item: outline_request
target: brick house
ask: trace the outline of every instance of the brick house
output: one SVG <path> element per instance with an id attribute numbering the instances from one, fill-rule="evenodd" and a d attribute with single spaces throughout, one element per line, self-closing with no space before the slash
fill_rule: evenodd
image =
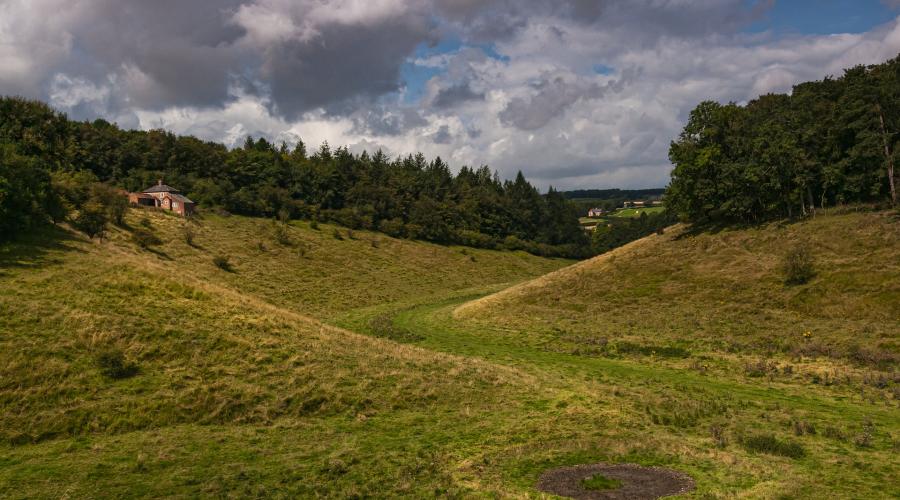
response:
<path id="1" fill-rule="evenodd" d="M 140 193 L 129 193 L 129 200 L 132 205 L 139 206 L 150 206 L 172 211 L 182 216 L 189 216 L 194 213 L 195 203 L 183 195 L 176 189 L 166 185 L 160 179 L 157 185 L 152 186 Z"/>

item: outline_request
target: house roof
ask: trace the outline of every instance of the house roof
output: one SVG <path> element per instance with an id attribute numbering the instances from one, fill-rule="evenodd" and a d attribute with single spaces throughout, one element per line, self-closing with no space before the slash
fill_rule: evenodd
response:
<path id="1" fill-rule="evenodd" d="M 176 193 L 179 191 L 178 190 L 169 186 L 160 183 L 149 188 L 143 191 L 143 193 L 161 193 L 165 192 Z"/>
<path id="2" fill-rule="evenodd" d="M 189 203 L 193 204 L 194 202 L 186 197 L 179 194 L 172 192 L 170 192 L 166 195 L 168 196 L 173 200 L 175 201 L 179 201 L 183 203 Z"/>

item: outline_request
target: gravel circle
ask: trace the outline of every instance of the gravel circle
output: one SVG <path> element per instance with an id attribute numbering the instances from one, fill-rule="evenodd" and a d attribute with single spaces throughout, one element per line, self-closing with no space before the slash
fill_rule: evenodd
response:
<path id="1" fill-rule="evenodd" d="M 634 464 L 599 464 L 582 465 L 552 469 L 543 473 L 535 487 L 543 492 L 576 499 L 649 500 L 688 492 L 694 490 L 695 484 L 691 477 L 681 472 L 660 467 L 647 467 Z M 582 485 L 582 481 L 598 474 L 621 481 L 621 487 L 607 490 L 587 490 Z"/>

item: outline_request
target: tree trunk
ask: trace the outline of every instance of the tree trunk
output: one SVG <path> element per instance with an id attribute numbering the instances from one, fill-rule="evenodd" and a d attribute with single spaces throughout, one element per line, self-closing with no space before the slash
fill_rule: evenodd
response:
<path id="1" fill-rule="evenodd" d="M 892 205 L 897 205 L 897 196 L 894 175 L 894 162 L 890 144 L 885 124 L 884 117 L 880 104 L 876 104 L 876 110 L 879 116 L 885 156 L 888 164 L 888 176 Z"/>
<path id="2" fill-rule="evenodd" d="M 809 205 L 809 209 L 814 218 L 816 214 L 816 209 L 812 191 L 811 187 L 808 184 L 806 187 L 806 192 Z"/>

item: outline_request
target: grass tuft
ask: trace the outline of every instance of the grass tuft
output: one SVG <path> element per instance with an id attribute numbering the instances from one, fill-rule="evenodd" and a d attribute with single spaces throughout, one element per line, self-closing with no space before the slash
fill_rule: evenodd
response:
<path id="1" fill-rule="evenodd" d="M 589 491 L 599 491 L 616 489 L 622 487 L 622 482 L 617 479 L 607 477 L 600 474 L 596 474 L 581 481 L 581 484 L 583 488 Z"/>

